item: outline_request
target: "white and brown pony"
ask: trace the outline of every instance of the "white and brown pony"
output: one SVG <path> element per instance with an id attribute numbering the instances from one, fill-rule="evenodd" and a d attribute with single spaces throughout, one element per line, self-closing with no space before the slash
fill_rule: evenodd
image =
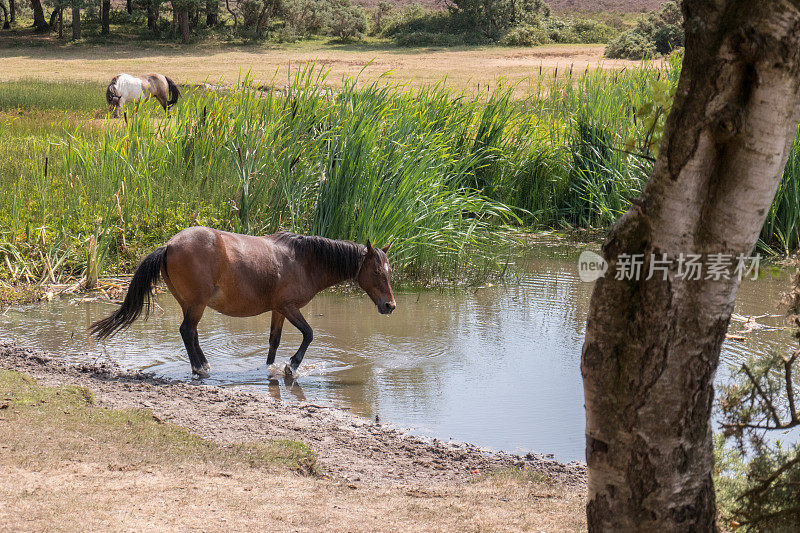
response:
<path id="1" fill-rule="evenodd" d="M 132 76 L 123 72 L 112 79 L 107 88 L 106 99 L 115 117 L 119 116 L 120 111 L 128 101 L 143 101 L 153 97 L 157 99 L 165 111 L 177 102 L 180 92 L 176 84 L 169 78 L 160 74 L 150 74 L 143 76 Z"/>

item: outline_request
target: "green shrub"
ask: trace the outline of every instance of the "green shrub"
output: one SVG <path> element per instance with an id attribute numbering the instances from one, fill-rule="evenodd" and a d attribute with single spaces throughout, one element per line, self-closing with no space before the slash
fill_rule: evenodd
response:
<path id="1" fill-rule="evenodd" d="M 287 25 L 291 27 L 296 34 L 304 36 L 322 34 L 326 27 L 326 23 L 330 18 L 331 7 L 330 3 L 324 0 L 285 0 L 281 7 L 282 15 Z"/>
<path id="2" fill-rule="evenodd" d="M 655 44 L 636 30 L 629 30 L 616 38 L 607 45 L 605 53 L 605 57 L 612 58 L 642 59 L 655 56 L 656 52 Z"/>
<path id="3" fill-rule="evenodd" d="M 684 32 L 682 27 L 678 25 L 668 24 L 658 28 L 653 35 L 656 51 L 661 54 L 668 54 L 679 48 L 684 46 Z"/>
<path id="4" fill-rule="evenodd" d="M 369 35 L 380 35 L 384 30 L 386 26 L 390 21 L 393 10 L 392 4 L 385 1 L 380 1 L 375 8 L 370 14 L 370 22 Z"/>
<path id="5" fill-rule="evenodd" d="M 573 22 L 572 26 L 572 30 L 574 34 L 574 41 L 582 43 L 605 43 L 610 41 L 618 32 L 613 28 L 604 23 L 590 19 L 578 19 Z"/>
<path id="6" fill-rule="evenodd" d="M 684 46 L 684 32 L 682 26 L 683 19 L 678 3 L 674 1 L 664 2 L 661 9 L 657 12 L 651 12 L 640 17 L 635 28 L 620 35 L 607 45 L 605 56 L 611 58 L 639 59 L 657 54 L 666 55 Z"/>
<path id="7" fill-rule="evenodd" d="M 367 22 L 366 15 L 362 7 L 351 3 L 350 0 L 338 0 L 332 7 L 328 23 L 329 33 L 334 36 L 344 40 L 356 38 L 362 38 L 367 29 Z"/>
<path id="8" fill-rule="evenodd" d="M 547 31 L 541 27 L 524 24 L 510 29 L 501 39 L 501 43 L 510 46 L 533 46 L 551 43 L 552 41 Z"/>
<path id="9" fill-rule="evenodd" d="M 301 37 L 297 32 L 297 30 L 292 26 L 288 24 L 285 24 L 275 32 L 274 32 L 273 36 L 276 41 L 280 43 L 293 43 L 299 41 Z"/>

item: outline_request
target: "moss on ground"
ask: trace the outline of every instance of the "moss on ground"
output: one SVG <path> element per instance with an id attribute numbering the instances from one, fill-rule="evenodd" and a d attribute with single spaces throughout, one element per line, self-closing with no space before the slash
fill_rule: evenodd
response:
<path id="1" fill-rule="evenodd" d="M 97 405 L 91 390 L 74 386 L 47 387 L 21 372 L 0 370 L 0 440 L 6 447 L 7 456 L 22 466 L 36 463 L 43 467 L 63 461 L 108 461 L 130 465 L 171 464 L 204 462 L 217 468 L 245 466 L 258 469 L 285 469 L 316 476 L 319 472 L 314 452 L 304 443 L 288 440 L 223 445 L 196 435 L 182 427 L 163 421 L 147 409 L 110 409 Z"/>

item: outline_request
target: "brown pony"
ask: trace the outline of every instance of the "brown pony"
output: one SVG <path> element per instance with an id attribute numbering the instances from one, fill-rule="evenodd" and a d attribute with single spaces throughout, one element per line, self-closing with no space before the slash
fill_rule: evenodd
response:
<path id="1" fill-rule="evenodd" d="M 132 76 L 128 74 L 122 73 L 112 79 L 107 88 L 106 97 L 107 103 L 113 111 L 113 116 L 117 117 L 127 101 L 143 101 L 153 97 L 157 99 L 165 111 L 177 102 L 180 92 L 176 84 L 169 78 L 160 74 L 150 74 L 143 76 Z"/>
<path id="2" fill-rule="evenodd" d="M 208 377 L 210 368 L 198 342 L 197 326 L 207 306 L 229 316 L 244 317 L 272 311 L 267 366 L 274 362 L 285 318 L 303 333 L 302 343 L 285 367 L 285 373 L 290 376 L 296 372 L 313 337 L 313 332 L 299 310 L 323 289 L 347 280 L 355 280 L 370 297 L 381 314 L 391 314 L 396 306 L 389 280 L 391 269 L 386 256 L 389 246 L 379 249 L 367 242 L 366 246 L 350 242 L 283 232 L 259 237 L 226 232 L 204 227 L 192 227 L 182 231 L 143 259 L 134 274 L 123 303 L 112 315 L 90 325 L 91 332 L 102 339 L 130 326 L 140 315 L 144 306 L 149 312 L 151 291 L 161 276 L 182 309 L 184 318 L 179 330 L 187 350 L 193 372 L 202 377 Z"/>

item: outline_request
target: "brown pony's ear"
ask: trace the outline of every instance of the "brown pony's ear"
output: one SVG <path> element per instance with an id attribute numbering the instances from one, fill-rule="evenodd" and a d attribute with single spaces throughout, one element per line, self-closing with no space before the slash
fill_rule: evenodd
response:
<path id="1" fill-rule="evenodd" d="M 374 253 L 374 249 L 369 239 L 367 239 L 366 244 L 367 249 L 367 253 L 370 254 Z"/>
<path id="2" fill-rule="evenodd" d="M 382 250 L 384 253 L 388 253 L 391 247 L 391 243 L 383 247 Z"/>

